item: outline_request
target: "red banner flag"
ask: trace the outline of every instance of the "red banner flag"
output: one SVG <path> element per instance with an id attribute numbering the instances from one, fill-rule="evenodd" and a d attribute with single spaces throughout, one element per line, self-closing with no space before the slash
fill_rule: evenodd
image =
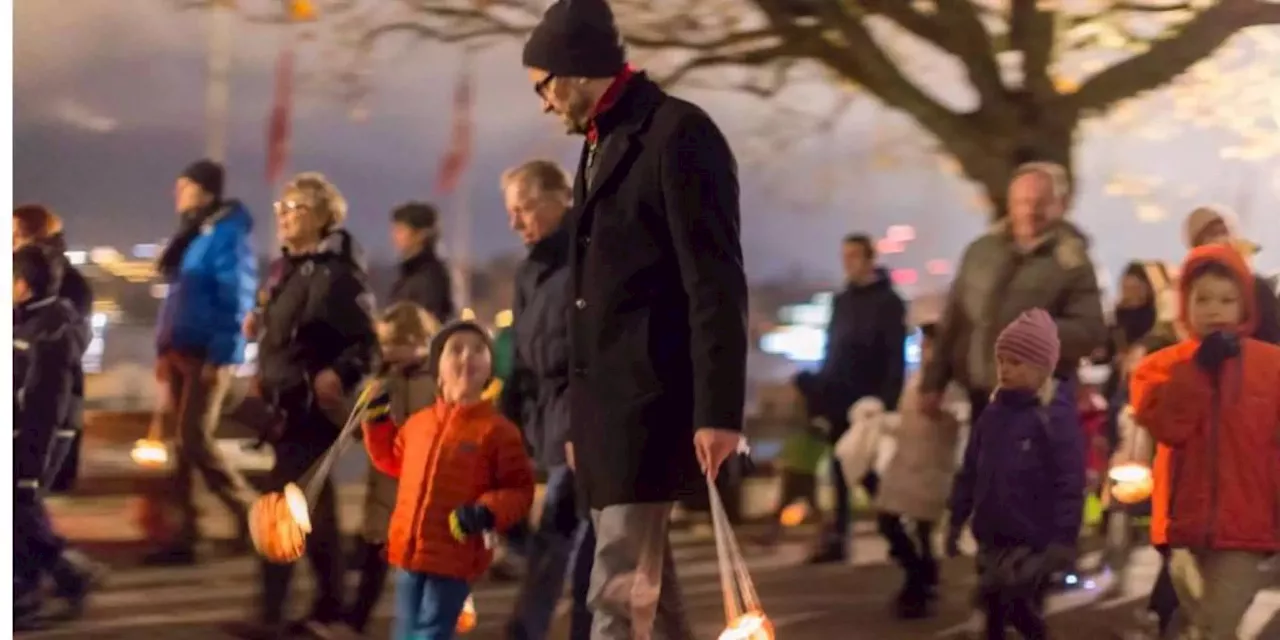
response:
<path id="1" fill-rule="evenodd" d="M 291 43 L 281 50 L 276 64 L 275 93 L 267 131 L 267 151 L 266 178 L 269 185 L 275 186 L 280 180 L 289 160 L 291 128 L 292 93 L 294 53 Z"/>
<path id="2" fill-rule="evenodd" d="M 451 138 L 449 148 L 439 166 L 436 183 L 436 192 L 441 195 L 447 195 L 455 191 L 470 161 L 472 150 L 472 83 L 470 65 L 465 65 L 456 85 L 453 105 L 454 111 Z"/>

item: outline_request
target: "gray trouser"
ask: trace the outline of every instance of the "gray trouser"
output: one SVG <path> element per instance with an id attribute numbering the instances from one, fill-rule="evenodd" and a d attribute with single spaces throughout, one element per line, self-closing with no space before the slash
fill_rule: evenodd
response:
<path id="1" fill-rule="evenodd" d="M 1174 624 L 1179 630 L 1179 637 L 1188 640 L 1232 640 L 1238 637 L 1237 630 L 1258 593 L 1271 584 L 1275 578 L 1273 555 L 1263 553 L 1232 550 L 1194 550 L 1174 547 L 1171 551 L 1170 572 L 1180 605 Z"/>
<path id="2" fill-rule="evenodd" d="M 693 637 L 683 605 L 668 536 L 669 517 L 675 502 L 615 505 L 591 512 L 597 542 L 588 600 L 593 613 L 592 640 L 650 640 L 655 637 L 665 640 L 688 640 Z"/>
<path id="3" fill-rule="evenodd" d="M 232 375 L 231 367 L 218 367 L 209 380 L 202 375 L 202 361 L 177 354 L 166 354 L 162 359 L 168 386 L 170 411 L 166 417 L 171 421 L 170 430 L 176 437 L 176 458 L 174 472 L 174 497 L 181 514 L 181 523 L 176 542 L 180 544 L 192 544 L 199 538 L 198 522 L 199 514 L 195 498 L 195 474 L 200 473 L 209 491 L 227 506 L 238 520 L 243 521 L 254 495 L 243 476 L 230 467 L 215 444 L 215 434 L 221 419 L 222 407 L 229 389 Z"/>

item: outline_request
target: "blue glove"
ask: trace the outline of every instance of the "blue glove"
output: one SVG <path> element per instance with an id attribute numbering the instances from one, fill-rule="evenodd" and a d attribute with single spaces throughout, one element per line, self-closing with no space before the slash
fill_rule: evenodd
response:
<path id="1" fill-rule="evenodd" d="M 450 514 L 449 522 L 451 533 L 457 541 L 465 541 L 468 537 L 480 534 L 493 529 L 495 525 L 495 519 L 493 514 L 487 507 L 477 504 L 472 504 L 459 507 Z"/>
<path id="2" fill-rule="evenodd" d="M 1221 331 L 1215 331 L 1204 337 L 1194 355 L 1195 363 L 1205 372 L 1215 379 L 1225 361 L 1239 356 L 1241 351 L 1240 339 L 1233 333 Z"/>

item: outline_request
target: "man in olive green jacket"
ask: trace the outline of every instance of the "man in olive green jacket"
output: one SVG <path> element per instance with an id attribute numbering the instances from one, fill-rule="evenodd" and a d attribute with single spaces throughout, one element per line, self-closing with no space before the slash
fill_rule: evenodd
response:
<path id="1" fill-rule="evenodd" d="M 973 420 L 984 408 L 996 385 L 994 343 L 999 332 L 1020 314 L 1035 307 L 1047 310 L 1057 323 L 1062 344 L 1061 359 L 1056 375 L 1067 380 L 1074 377 L 1079 361 L 1105 343 L 1107 333 L 1097 278 L 1083 233 L 1062 217 L 1067 188 L 1064 171 L 1055 164 L 1031 163 L 1018 169 L 1009 187 L 1009 215 L 967 247 L 952 285 L 934 350 L 938 357 L 923 371 L 924 408 L 936 412 L 940 394 L 951 381 L 969 390 Z"/>

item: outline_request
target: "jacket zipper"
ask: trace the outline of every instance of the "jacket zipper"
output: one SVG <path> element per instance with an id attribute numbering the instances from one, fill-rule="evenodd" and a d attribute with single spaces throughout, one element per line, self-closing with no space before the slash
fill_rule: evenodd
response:
<path id="1" fill-rule="evenodd" d="M 424 475 L 422 486 L 415 509 L 405 556 L 407 560 L 416 554 L 424 522 L 423 514 L 431 487 L 431 478 Z M 424 473 L 430 473 L 437 467 L 446 429 L 452 420 L 452 409 L 446 409 L 445 418 L 441 427 L 434 435 L 428 452 L 426 469 Z"/>
<path id="2" fill-rule="evenodd" d="M 1220 482 L 1219 475 L 1219 463 L 1221 404 L 1222 397 L 1220 372 L 1214 383 L 1210 413 L 1210 462 L 1211 478 L 1210 509 L 1209 518 L 1204 536 L 1204 544 L 1205 548 L 1211 548 L 1218 515 L 1219 489 Z"/>

